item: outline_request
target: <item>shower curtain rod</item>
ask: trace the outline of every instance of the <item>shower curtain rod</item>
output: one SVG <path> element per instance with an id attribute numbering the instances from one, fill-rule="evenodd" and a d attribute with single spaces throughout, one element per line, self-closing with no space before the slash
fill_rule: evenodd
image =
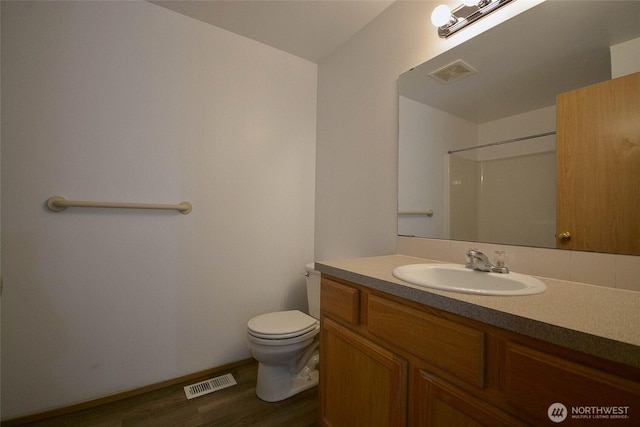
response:
<path id="1" fill-rule="evenodd" d="M 556 130 L 548 132 L 537 134 L 506 140 L 495 142 L 477 146 L 448 151 L 448 154 L 451 154 L 471 150 L 493 146 L 515 142 L 537 138 L 556 134 Z"/>

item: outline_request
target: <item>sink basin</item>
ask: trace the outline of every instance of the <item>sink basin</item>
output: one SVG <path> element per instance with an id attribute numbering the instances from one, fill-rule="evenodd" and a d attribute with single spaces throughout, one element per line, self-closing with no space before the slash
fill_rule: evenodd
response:
<path id="1" fill-rule="evenodd" d="M 392 274 L 397 278 L 419 286 L 455 292 L 488 295 L 527 295 L 541 293 L 546 290 L 546 285 L 539 280 L 530 276 L 511 272 L 507 274 L 482 272 L 476 271 L 457 264 L 411 264 L 395 268 Z"/>

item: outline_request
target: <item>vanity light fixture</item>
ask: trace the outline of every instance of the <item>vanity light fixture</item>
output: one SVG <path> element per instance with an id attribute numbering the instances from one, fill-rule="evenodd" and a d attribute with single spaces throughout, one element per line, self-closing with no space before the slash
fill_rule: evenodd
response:
<path id="1" fill-rule="evenodd" d="M 463 0 L 463 4 L 452 11 L 447 5 L 440 5 L 436 7 L 432 13 L 431 18 L 432 23 L 438 28 L 438 35 L 442 38 L 447 38 L 465 27 L 507 4 L 514 0 Z"/>

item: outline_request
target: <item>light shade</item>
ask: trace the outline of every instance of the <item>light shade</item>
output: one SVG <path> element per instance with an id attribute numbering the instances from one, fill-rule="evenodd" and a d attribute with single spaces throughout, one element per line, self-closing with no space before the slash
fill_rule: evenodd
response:
<path id="1" fill-rule="evenodd" d="M 446 24 L 450 21 L 451 17 L 451 9 L 446 5 L 438 5 L 433 11 L 431 15 L 431 21 L 434 26 L 440 27 Z"/>

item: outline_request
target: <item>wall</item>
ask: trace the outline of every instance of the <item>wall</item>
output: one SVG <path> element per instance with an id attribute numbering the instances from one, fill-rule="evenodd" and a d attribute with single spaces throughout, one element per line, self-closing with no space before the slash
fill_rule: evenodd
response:
<path id="1" fill-rule="evenodd" d="M 640 71 L 640 56 L 638 53 L 640 50 L 640 38 L 636 38 L 620 44 L 614 45 L 610 47 L 612 66 L 612 78 L 620 77 Z"/>
<path id="2" fill-rule="evenodd" d="M 452 143 L 475 142 L 477 138 L 477 126 L 471 122 L 400 95 L 399 106 L 399 136 L 398 211 L 420 211 L 433 210 L 433 216 L 419 215 L 398 215 L 398 235 L 429 236 L 436 238 L 449 238 L 449 200 L 447 188 L 449 155 Z"/>
<path id="3" fill-rule="evenodd" d="M 428 24 L 429 4 L 425 2 L 395 2 L 318 67 L 318 107 L 315 248 L 315 259 L 325 259 L 390 253 L 394 253 L 397 228 L 397 161 L 398 103 L 397 79 L 400 74 L 429 56 L 429 49 L 425 44 L 427 33 L 433 31 Z"/>
<path id="4" fill-rule="evenodd" d="M 145 2 L 104 2 L 2 2 L 2 266 L 5 288 L 2 304 L 2 416 L 7 419 L 131 389 L 250 357 L 245 341 L 246 321 L 256 314 L 281 309 L 306 308 L 303 267 L 313 259 L 315 137 L 317 65 Z M 193 213 L 76 209 L 54 214 L 45 207 L 46 198 L 60 194 L 70 199 L 172 203 L 191 201 Z"/>

